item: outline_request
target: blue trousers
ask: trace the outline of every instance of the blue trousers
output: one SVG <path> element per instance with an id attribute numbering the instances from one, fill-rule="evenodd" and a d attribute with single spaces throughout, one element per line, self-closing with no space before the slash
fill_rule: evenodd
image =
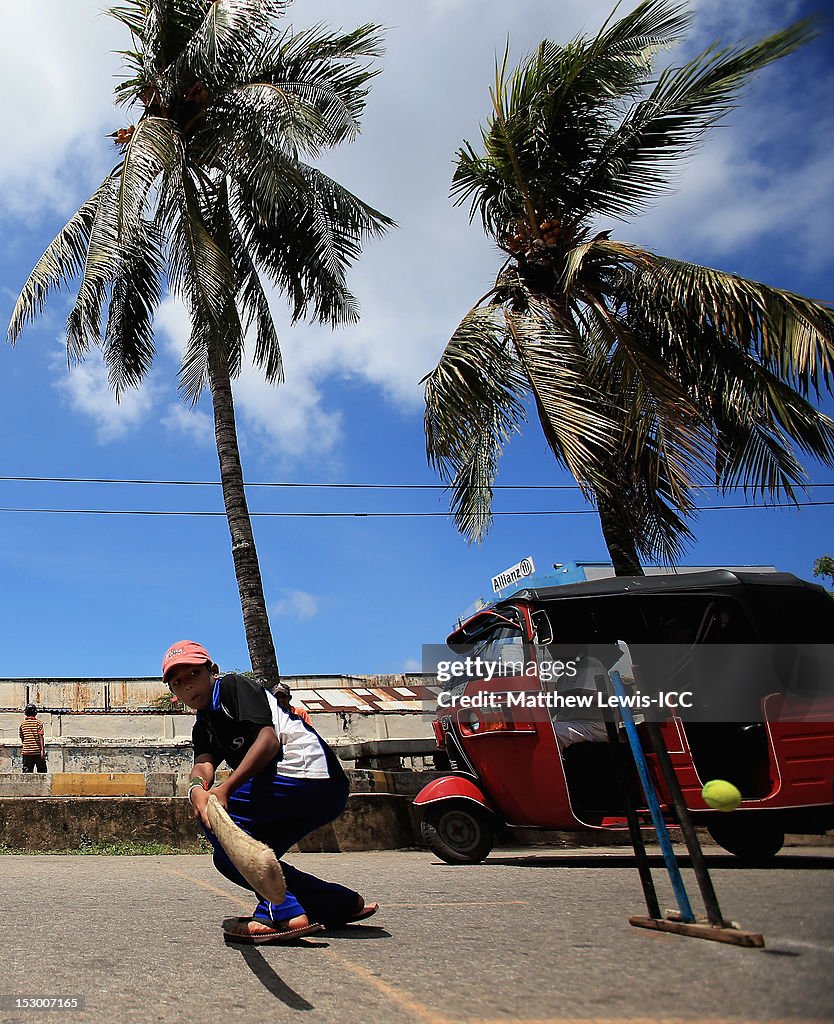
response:
<path id="1" fill-rule="evenodd" d="M 340 815 L 346 806 L 349 786 L 345 779 L 325 780 L 295 780 L 263 774 L 249 780 L 229 797 L 228 811 L 231 819 L 246 832 L 270 847 L 280 859 L 292 845 L 316 828 L 331 822 Z M 355 913 L 359 898 L 357 892 L 339 884 L 327 882 L 281 861 L 287 885 L 286 897 L 281 904 L 273 904 L 261 898 L 253 917 L 268 923 L 285 920 L 306 913 L 310 920 L 324 924 L 339 924 Z M 252 887 L 235 868 L 212 833 L 203 829 L 214 850 L 213 861 L 218 871 L 235 884 L 252 891 Z"/>

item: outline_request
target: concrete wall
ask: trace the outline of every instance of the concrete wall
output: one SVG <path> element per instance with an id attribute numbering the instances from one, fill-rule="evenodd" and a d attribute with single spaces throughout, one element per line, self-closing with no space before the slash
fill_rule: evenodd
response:
<path id="1" fill-rule="evenodd" d="M 153 703 L 169 692 L 159 679 L 68 679 L 53 680 L 33 679 L 0 679 L 0 731 L 0 775 L 21 771 L 19 730 L 24 705 L 30 701 L 46 710 L 38 715 L 44 729 L 47 766 L 49 773 L 159 773 L 174 772 L 180 780 L 190 771 L 193 713 L 154 711 Z M 286 676 L 295 693 L 316 696 L 320 710 L 309 710 L 315 728 L 334 747 L 376 740 L 432 739 L 433 702 L 422 675 L 394 675 L 386 676 Z M 414 758 L 404 762 L 409 768 L 431 766 L 425 758 Z"/>
<path id="2" fill-rule="evenodd" d="M 46 743 L 69 738 L 127 739 L 134 740 L 190 740 L 194 718 L 193 714 L 81 713 L 38 715 L 44 729 Z M 314 727 L 330 743 L 348 743 L 377 739 L 429 738 L 433 735 L 430 715 L 391 712 L 361 713 L 340 712 L 336 713 L 310 712 Z M 19 728 L 24 716 L 20 713 L 0 712 L 0 745 L 19 746 Z"/>
<path id="3" fill-rule="evenodd" d="M 40 707 L 80 712 L 86 710 L 127 710 L 151 707 L 159 697 L 166 695 L 168 691 L 159 678 L 113 679 L 109 678 L 49 679 L 30 678 L 26 679 L 0 679 L 0 708 L 22 708 L 29 701 Z"/>
<path id="4" fill-rule="evenodd" d="M 174 771 L 162 772 L 98 772 L 83 770 L 74 772 L 34 774 L 8 773 L 0 775 L 0 798 L 43 798 L 59 796 L 83 796 L 114 797 L 119 796 L 160 797 L 187 796 L 187 776 Z M 388 793 L 413 799 L 422 788 L 441 773 L 428 771 L 386 771 L 366 769 L 347 769 L 351 793 L 373 794 Z M 217 776 L 220 781 L 231 773 L 225 769 L 218 772 Z"/>
<path id="5" fill-rule="evenodd" d="M 44 727 L 47 767 L 50 772 L 102 771 L 109 772 L 161 772 L 174 771 L 187 774 L 191 764 L 191 731 L 195 716 L 188 714 L 131 714 L 85 713 L 45 714 L 38 716 Z M 433 734 L 428 716 L 411 713 L 343 713 L 329 714 L 312 712 L 311 716 L 316 729 L 334 747 L 368 740 L 385 739 L 431 739 Z M 19 772 L 21 767 L 19 728 L 23 715 L 16 713 L 0 713 L 0 772 Z"/>
<path id="6" fill-rule="evenodd" d="M 53 679 L 32 678 L 0 679 L 0 709 L 21 711 L 26 703 L 33 702 L 39 707 L 54 711 L 130 712 L 156 707 L 160 698 L 170 698 L 169 691 L 159 678 L 75 678 Z M 300 700 L 309 699 L 311 711 L 352 710 L 356 708 L 366 711 L 420 710 L 420 702 L 432 700 L 437 691 L 435 677 L 414 673 L 410 674 L 363 676 L 282 676 Z"/>
<path id="7" fill-rule="evenodd" d="M 103 739 L 94 737 L 64 737 L 56 739 L 47 739 L 45 746 L 48 773 L 77 772 L 173 772 L 187 777 L 193 761 L 190 737 L 176 740 Z M 22 766 L 19 743 L 0 742 L 0 774 L 20 774 Z"/>
<path id="8" fill-rule="evenodd" d="M 10 849 L 23 849 L 35 851 L 77 849 L 87 843 L 114 843 L 129 840 L 145 843 L 164 843 L 185 851 L 205 849 L 200 843 L 200 831 L 187 801 L 180 798 L 127 798 L 65 797 L 36 799 L 0 799 L 0 843 Z M 408 799 L 392 794 L 357 794 L 350 797 L 346 811 L 335 823 L 308 836 L 297 848 L 304 851 L 341 852 L 412 847 L 418 844 L 418 830 Z"/>

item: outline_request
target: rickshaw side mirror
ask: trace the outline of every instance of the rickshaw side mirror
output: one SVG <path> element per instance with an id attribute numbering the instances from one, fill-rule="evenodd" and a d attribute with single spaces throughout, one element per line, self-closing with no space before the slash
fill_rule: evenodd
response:
<path id="1" fill-rule="evenodd" d="M 548 646 L 554 642 L 554 632 L 547 612 L 543 610 L 538 610 L 532 614 L 531 619 L 533 630 L 533 642 L 539 646 Z"/>

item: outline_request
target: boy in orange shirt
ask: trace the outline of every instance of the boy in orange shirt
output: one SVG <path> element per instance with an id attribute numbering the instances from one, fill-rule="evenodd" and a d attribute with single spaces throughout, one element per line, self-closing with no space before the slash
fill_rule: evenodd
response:
<path id="1" fill-rule="evenodd" d="M 47 773 L 45 754 L 44 730 L 42 724 L 37 717 L 37 707 L 33 704 L 28 704 L 24 710 L 25 718 L 19 728 L 19 733 L 22 744 L 23 773 L 33 773 L 36 767 L 39 773 Z"/>

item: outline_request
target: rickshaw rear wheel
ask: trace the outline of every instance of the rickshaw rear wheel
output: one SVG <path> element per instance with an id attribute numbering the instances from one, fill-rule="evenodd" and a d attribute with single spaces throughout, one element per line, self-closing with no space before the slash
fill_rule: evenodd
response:
<path id="1" fill-rule="evenodd" d="M 776 823 L 763 819 L 743 815 L 735 816 L 728 815 L 711 820 L 706 827 L 713 839 L 724 849 L 746 863 L 755 864 L 765 862 L 773 858 L 783 846 L 785 837 L 784 830 Z"/>
<path id="2" fill-rule="evenodd" d="M 432 853 L 448 864 L 470 864 L 479 863 L 489 854 L 494 842 L 495 828 L 492 814 L 472 801 L 457 800 L 444 802 L 427 808 L 421 823 L 421 835 Z"/>

